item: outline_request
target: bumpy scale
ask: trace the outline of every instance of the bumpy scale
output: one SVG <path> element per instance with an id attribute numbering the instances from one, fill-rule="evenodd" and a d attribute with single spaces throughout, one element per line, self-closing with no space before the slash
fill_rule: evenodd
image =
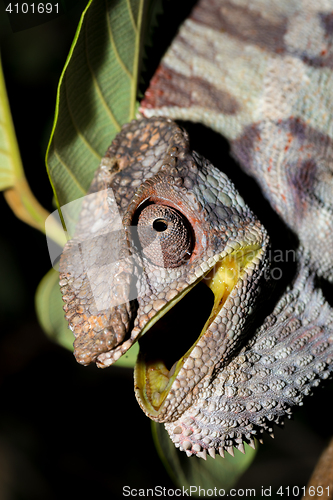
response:
<path id="1" fill-rule="evenodd" d="M 233 446 L 244 451 L 244 441 L 254 447 L 253 438 L 279 424 L 333 370 L 333 311 L 315 285 L 318 274 L 332 281 L 333 257 L 332 178 L 328 167 L 332 141 L 326 93 L 331 76 L 330 61 L 332 23 L 325 3 L 316 6 L 295 1 L 282 4 L 255 2 L 220 2 L 216 0 L 201 0 L 168 51 L 142 103 L 142 112 L 147 118 L 125 125 L 113 142 L 95 175 L 88 197 L 84 201 L 75 236 L 65 247 L 60 263 L 60 282 L 67 320 L 75 336 L 75 356 L 82 365 L 95 361 L 99 367 L 110 366 L 139 339 L 140 351 L 135 370 L 135 391 L 139 404 L 150 418 L 164 423 L 174 444 L 189 455 L 205 456 L 233 452 Z M 271 314 L 256 329 L 254 319 L 260 318 L 261 291 L 266 288 L 268 239 L 266 231 L 245 203 L 229 179 L 198 154 L 190 151 L 187 134 L 172 121 L 157 115 L 200 121 L 220 132 L 230 140 L 233 152 L 245 170 L 256 177 L 270 203 L 300 239 L 299 265 L 295 281 L 278 302 Z M 195 304 L 194 294 L 208 291 L 212 297 L 203 322 L 190 331 L 181 304 Z M 308 103 L 309 85 L 315 104 Z M 171 341 L 174 352 L 165 354 Z M 310 109 L 319 111 L 315 118 Z"/>

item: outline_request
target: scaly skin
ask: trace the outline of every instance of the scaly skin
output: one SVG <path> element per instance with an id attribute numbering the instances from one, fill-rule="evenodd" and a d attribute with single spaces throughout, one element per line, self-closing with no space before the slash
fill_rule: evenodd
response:
<path id="1" fill-rule="evenodd" d="M 177 418 L 195 401 L 215 366 L 226 363 L 247 331 L 249 311 L 254 307 L 266 266 L 267 233 L 241 198 L 228 178 L 195 152 L 190 152 L 187 135 L 173 122 L 160 117 L 127 124 L 110 147 L 94 179 L 90 193 L 98 189 L 97 208 L 89 198 L 83 202 L 80 220 L 75 237 L 65 248 L 60 261 L 60 280 L 67 320 L 76 337 L 74 354 L 80 363 L 85 364 L 95 360 L 99 367 L 109 366 L 115 361 L 164 314 L 211 271 L 217 270 L 222 259 L 235 275 L 235 282 L 224 298 L 223 307 L 214 314 L 214 318 L 194 345 L 187 345 L 186 357 L 180 361 L 174 374 L 169 376 L 171 385 L 163 403 L 153 405 L 150 393 L 154 391 L 146 372 L 158 356 L 163 360 L 163 348 L 157 353 L 151 353 L 146 346 L 139 358 L 135 374 L 138 402 L 150 417 L 162 422 Z M 147 251 L 148 246 L 141 238 L 142 252 L 137 252 L 130 227 L 140 222 L 139 214 L 143 214 L 147 205 L 151 207 L 172 207 L 182 214 L 190 227 L 191 251 L 187 259 L 178 261 L 171 267 L 163 260 L 155 261 Z M 120 249 L 117 255 L 119 259 L 129 258 L 131 248 L 137 254 L 118 267 L 117 293 L 124 297 L 124 303 L 97 312 L 96 295 L 106 294 L 105 304 L 112 299 L 105 262 L 115 260 L 109 244 L 117 238 Z M 96 211 L 101 209 L 101 198 L 107 188 L 112 188 L 125 231 L 110 232 L 109 226 L 95 229 Z M 249 261 L 242 270 L 236 269 L 234 259 L 245 250 L 249 253 Z M 130 285 L 137 287 L 137 300 L 125 301 Z M 89 244 L 84 260 L 78 250 L 83 241 Z M 91 271 L 95 269 L 97 278 L 92 280 Z M 150 229 L 150 219 L 143 226 Z M 124 198 L 124 187 L 129 196 Z"/>
<path id="2" fill-rule="evenodd" d="M 173 443 L 188 455 L 215 456 L 215 451 L 233 453 L 233 445 L 243 451 L 244 441 L 254 446 L 253 438 L 265 431 L 272 432 L 273 424 L 280 423 L 333 369 L 333 311 L 316 285 L 318 275 L 333 281 L 333 191 L 330 164 L 332 153 L 332 100 L 327 98 L 332 78 L 332 7 L 326 2 L 266 2 L 243 2 L 200 0 L 190 19 L 186 21 L 162 62 L 142 103 L 141 112 L 148 118 L 127 124 L 113 142 L 95 175 L 90 191 L 93 196 L 84 201 L 75 237 L 65 248 L 60 263 L 60 279 L 67 318 L 76 338 L 74 345 L 76 359 L 84 365 L 94 361 L 101 367 L 110 366 L 139 339 L 140 352 L 135 371 L 135 390 L 139 404 L 149 417 L 165 424 Z M 298 269 L 295 280 L 260 326 L 261 290 L 266 291 L 268 238 L 266 231 L 242 199 L 229 179 L 198 154 L 190 151 L 187 134 L 170 120 L 155 115 L 203 122 L 229 138 L 233 153 L 245 170 L 255 177 L 272 206 L 299 238 Z M 208 323 L 192 327 L 194 333 L 172 314 L 182 302 L 190 305 L 196 289 L 205 294 L 205 282 L 216 297 L 206 312 Z M 169 343 L 177 352 L 165 355 Z M 177 353 L 178 342 L 184 351 Z"/>
<path id="3" fill-rule="evenodd" d="M 141 336 L 141 350 L 135 372 L 135 389 L 139 404 L 150 418 L 165 423 L 172 440 L 189 455 L 194 454 L 204 458 L 207 451 L 213 456 L 215 450 L 232 452 L 232 445 L 243 450 L 243 441 L 253 445 L 253 437 L 265 430 L 272 431 L 272 423 L 282 422 L 284 415 L 290 415 L 292 406 L 302 403 L 303 398 L 322 379 L 326 379 L 333 366 L 333 312 L 313 284 L 314 274 L 310 273 L 308 260 L 301 268 L 293 288 L 283 296 L 273 312 L 254 334 L 249 319 L 265 277 L 267 238 L 265 230 L 239 196 L 231 182 L 208 162 L 188 149 L 187 135 L 172 121 L 161 118 L 153 118 L 126 125 L 114 141 L 95 176 L 90 192 L 97 190 L 100 197 L 111 186 L 121 216 L 124 232 L 109 233 L 99 227 L 88 237 L 95 249 L 90 262 L 85 260 L 86 269 L 100 269 L 111 255 L 109 244 L 118 234 L 122 255 L 128 255 L 131 247 L 137 252 L 132 240 L 131 224 L 139 224 L 138 215 L 144 213 L 145 207 L 175 207 L 186 217 L 194 234 L 190 257 L 168 268 L 163 261 L 153 261 L 145 243 L 127 268 L 121 266 L 121 292 L 126 299 L 126 287 L 135 275 L 138 298 L 96 313 L 93 298 L 93 280 L 87 278 L 78 252 L 73 251 L 96 221 L 96 212 L 102 205 L 92 207 L 89 198 L 84 202 L 76 236 L 65 249 L 60 262 L 62 290 L 67 318 L 75 335 L 75 356 L 83 365 L 95 360 L 99 367 L 109 366 Z M 153 404 L 147 371 L 151 368 L 156 372 L 155 360 L 163 361 L 164 343 L 168 342 L 167 336 L 162 337 L 162 345 L 152 343 L 153 338 L 144 339 L 151 327 L 158 336 L 161 316 L 195 284 L 211 271 L 216 273 L 219 262 L 231 262 L 222 259 L 255 245 L 259 248 L 243 272 L 238 272 L 229 295 L 209 326 L 192 346 L 187 344 L 188 352 L 183 352 L 174 374 L 169 375 L 170 365 L 162 373 L 170 383 L 163 401 Z M 109 299 L 108 275 L 102 267 L 105 283 L 102 289 Z M 124 203 L 123 184 L 131 193 L 128 202 Z M 150 228 L 149 213 L 144 228 Z M 151 172 L 151 165 L 157 166 L 158 172 Z M 134 322 L 128 321 L 129 313 L 133 314 Z M 141 174 L 137 183 L 136 172 Z M 181 336 L 189 333 L 180 331 Z"/>
<path id="4" fill-rule="evenodd" d="M 333 191 L 332 171 L 333 141 L 333 71 L 333 1 L 294 0 L 283 2 L 255 0 L 229 1 L 219 0 L 200 0 L 172 43 L 151 82 L 141 106 L 142 113 L 146 116 L 160 115 L 203 123 L 220 133 L 230 141 L 232 153 L 244 170 L 256 179 L 273 208 L 296 234 L 309 256 L 311 265 L 317 274 L 333 282 Z"/>
<path id="5" fill-rule="evenodd" d="M 224 449 L 233 454 L 233 446 L 244 452 L 243 441 L 254 447 L 253 437 L 259 438 L 264 430 L 272 435 L 274 424 L 281 424 L 285 416 L 290 418 L 293 405 L 303 405 L 303 398 L 312 393 L 312 389 L 328 378 L 333 370 L 333 311 L 326 302 L 320 290 L 314 290 L 314 277 L 305 266 L 300 272 L 293 288 L 284 295 L 275 308 L 245 347 L 241 351 L 225 368 L 216 370 L 208 381 L 206 390 L 196 402 L 177 421 L 165 424 L 170 436 L 177 447 L 187 452 L 188 456 L 195 454 L 205 459 L 207 452 L 214 457 L 216 449 L 224 457 Z"/>

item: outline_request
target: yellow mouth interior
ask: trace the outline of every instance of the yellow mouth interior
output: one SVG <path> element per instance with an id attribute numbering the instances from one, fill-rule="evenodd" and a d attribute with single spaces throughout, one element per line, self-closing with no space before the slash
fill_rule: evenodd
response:
<path id="1" fill-rule="evenodd" d="M 185 291 L 187 293 L 200 282 L 204 283 L 214 294 L 214 303 L 208 318 L 195 342 L 180 359 L 175 362 L 169 370 L 163 359 L 163 352 L 158 353 L 153 351 L 149 353 L 140 351 L 135 369 L 136 387 L 140 398 L 147 411 L 152 415 L 157 415 L 182 365 L 193 349 L 199 339 L 206 331 L 217 316 L 224 305 L 228 297 L 238 281 L 243 271 L 258 253 L 260 247 L 258 245 L 247 247 L 228 255 L 220 261 L 202 278 L 201 278 Z M 174 304 L 168 304 L 167 310 L 184 297 L 184 292 L 175 298 Z M 153 324 L 157 322 L 163 314 L 163 308 L 154 318 Z M 171 324 L 170 329 L 177 329 L 177 324 Z M 147 331 L 150 326 L 148 323 L 144 331 Z M 159 351 L 163 351 L 163 346 L 160 347 Z M 190 314 L 195 314 L 195 311 L 190 311 Z M 187 310 L 182 314 L 188 314 Z"/>

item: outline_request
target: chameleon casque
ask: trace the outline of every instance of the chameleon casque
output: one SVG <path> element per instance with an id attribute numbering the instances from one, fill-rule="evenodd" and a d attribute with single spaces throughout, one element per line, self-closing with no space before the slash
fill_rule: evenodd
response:
<path id="1" fill-rule="evenodd" d="M 172 441 L 190 457 L 232 453 L 234 446 L 244 452 L 244 441 L 254 447 L 254 439 L 291 415 L 293 406 L 301 403 L 333 371 L 333 311 L 319 286 L 318 279 L 333 282 L 333 0 L 200 0 L 168 49 L 142 101 L 140 118 L 124 126 L 112 143 L 95 174 L 88 196 L 84 202 L 75 237 L 65 246 L 60 263 L 60 283 L 66 317 L 75 336 L 74 348 L 77 361 L 85 365 L 94 362 L 100 367 L 110 366 L 139 339 L 140 351 L 135 369 L 135 394 L 142 409 L 153 420 L 164 423 Z M 223 157 L 218 168 L 190 148 L 188 134 L 172 120 L 197 121 L 222 134 L 229 141 L 232 154 L 246 173 L 254 177 L 275 211 L 298 239 L 297 270 L 289 288 L 281 291 L 277 301 L 265 310 L 269 278 L 269 236 L 223 171 Z M 212 295 L 203 324 L 194 319 L 203 286 Z M 172 345 L 166 348 L 172 330 Z"/>

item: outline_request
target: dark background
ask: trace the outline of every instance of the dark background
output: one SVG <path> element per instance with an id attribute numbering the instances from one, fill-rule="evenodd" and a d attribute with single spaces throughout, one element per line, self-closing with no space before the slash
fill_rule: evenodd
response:
<path id="1" fill-rule="evenodd" d="M 38 324 L 34 309 L 34 295 L 37 285 L 50 267 L 45 236 L 16 219 L 1 195 L 0 274 L 0 500 L 112 498 L 120 498 L 124 484 L 134 488 L 148 488 L 157 485 L 173 487 L 156 451 L 150 433 L 150 423 L 138 406 L 134 397 L 132 370 L 112 368 L 103 371 L 93 367 L 83 368 L 76 363 L 71 353 L 50 342 Z M 4 3 L 0 0 L 1 51 L 10 104 L 27 179 L 35 195 L 44 207 L 53 212 L 52 194 L 45 168 L 44 157 L 52 126 L 57 83 L 74 35 L 80 14 L 86 3 L 80 0 L 65 14 L 47 23 L 25 30 L 13 33 L 4 9 Z M 280 486 L 305 486 L 312 470 L 331 433 L 333 384 L 329 382 L 323 390 L 319 389 L 296 414 L 294 421 L 287 422 L 284 430 L 277 429 L 275 442 L 267 437 L 253 464 L 240 481 L 238 488 L 272 488 L 272 493 Z M 153 37 L 154 48 L 147 52 L 145 80 L 149 79 L 180 18 L 186 14 L 189 4 L 175 13 L 175 1 L 168 2 L 164 24 Z M 266 224 L 272 217 L 279 229 L 278 238 L 283 236 L 283 227 L 261 198 L 256 186 L 241 173 L 232 161 L 228 161 L 225 169 Z M 196 149 L 214 161 L 227 153 L 228 148 L 221 138 L 200 126 L 190 126 Z"/>

